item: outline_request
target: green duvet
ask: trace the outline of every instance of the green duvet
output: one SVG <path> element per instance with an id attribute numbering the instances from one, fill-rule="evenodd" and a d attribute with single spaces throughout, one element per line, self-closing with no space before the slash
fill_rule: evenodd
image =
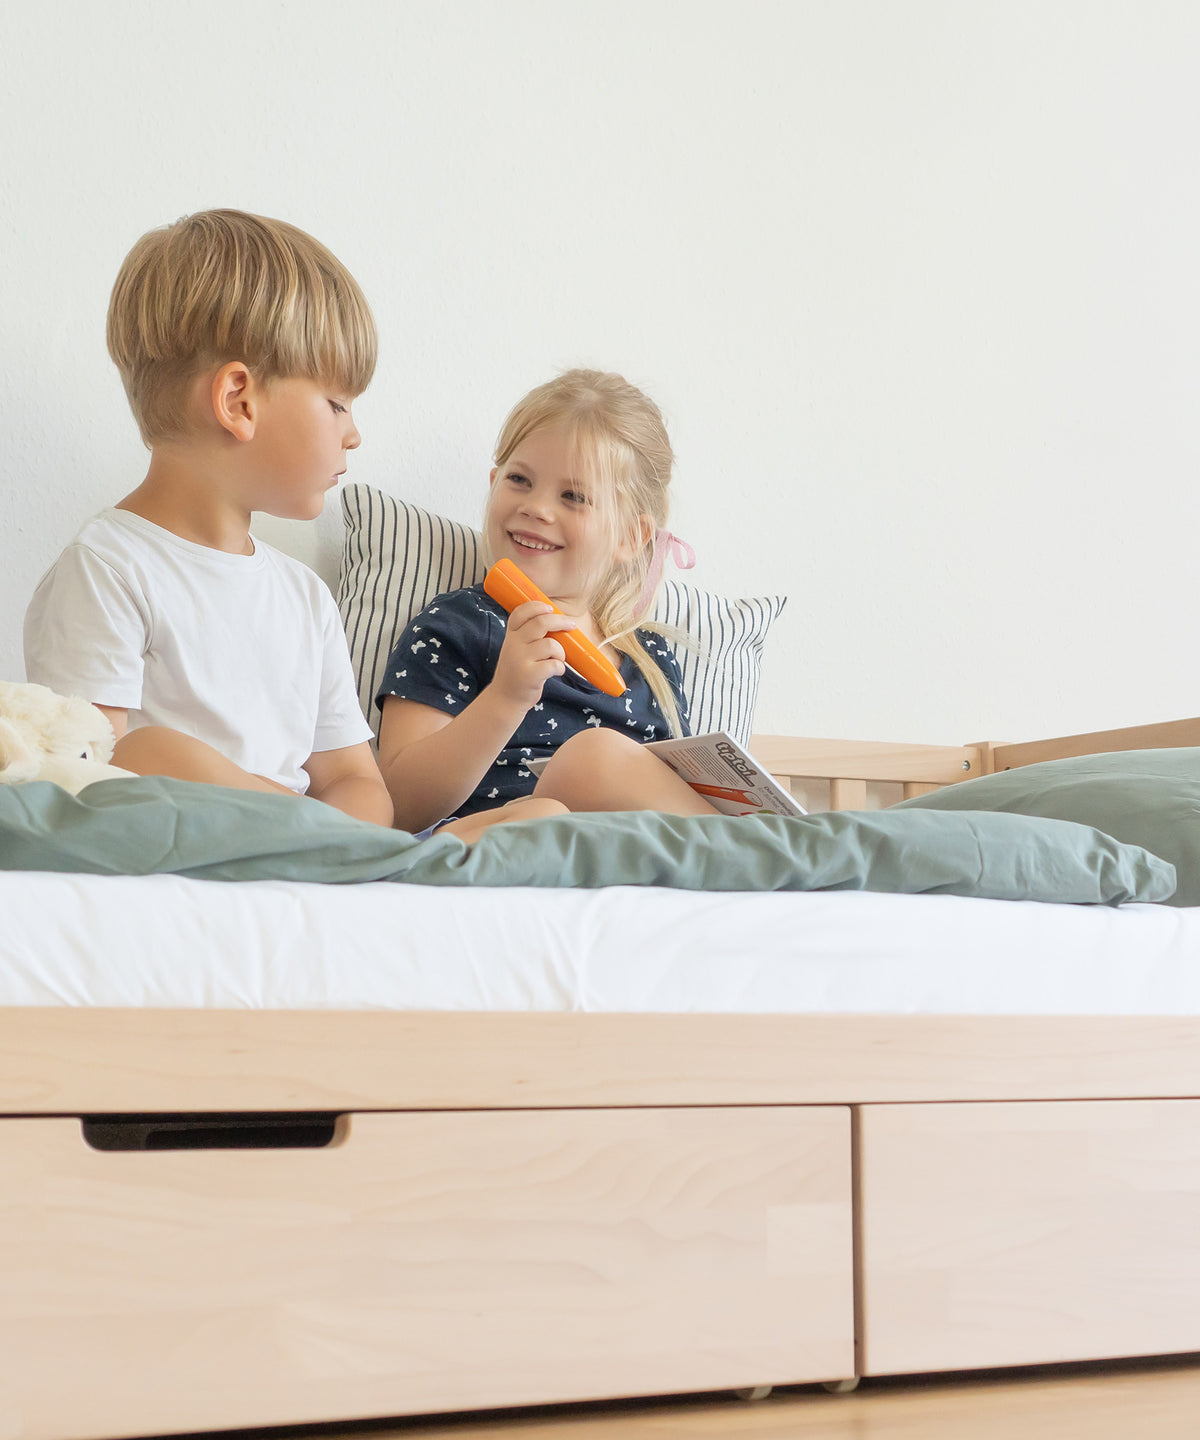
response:
<path id="1" fill-rule="evenodd" d="M 44 781 L 0 788 L 0 870 L 33 870 L 115 875 L 170 874 L 223 881 L 276 879 L 331 883 L 381 881 L 454 886 L 595 887 L 629 885 L 724 891 L 852 889 L 1088 903 L 1166 900 L 1176 888 L 1172 864 L 1082 824 L 1003 813 L 918 810 L 832 813 L 793 818 L 775 816 L 679 818 L 644 812 L 581 815 L 495 827 L 472 848 L 445 834 L 426 841 L 348 818 L 319 802 L 230 790 L 155 777 L 99 782 L 75 797 Z"/>

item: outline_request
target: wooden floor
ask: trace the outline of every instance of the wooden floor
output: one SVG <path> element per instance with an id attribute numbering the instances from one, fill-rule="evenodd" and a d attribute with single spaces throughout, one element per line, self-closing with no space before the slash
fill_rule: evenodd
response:
<path id="1" fill-rule="evenodd" d="M 777 1390 L 766 1400 L 748 1403 L 724 1396 L 575 1407 L 395 1422 L 236 1432 L 246 1440 L 456 1440 L 719 1440 L 929 1440 L 1173 1440 L 1195 1440 L 1200 1433 L 1200 1355 L 1165 1361 L 1135 1362 L 1103 1368 L 1009 1372 L 1001 1376 L 866 1381 L 854 1395 L 835 1396 L 809 1387 Z"/>

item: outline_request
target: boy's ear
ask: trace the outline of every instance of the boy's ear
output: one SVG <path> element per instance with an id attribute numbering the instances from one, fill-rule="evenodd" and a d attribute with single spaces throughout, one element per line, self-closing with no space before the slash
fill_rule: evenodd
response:
<path id="1" fill-rule="evenodd" d="M 244 442 L 253 438 L 258 416 L 259 386 L 252 372 L 243 361 L 231 361 L 222 366 L 213 377 L 210 390 L 212 408 L 215 419 L 234 439 Z"/>

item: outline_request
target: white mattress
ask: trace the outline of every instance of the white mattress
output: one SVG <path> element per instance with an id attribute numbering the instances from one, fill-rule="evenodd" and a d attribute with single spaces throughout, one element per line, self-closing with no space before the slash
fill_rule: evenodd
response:
<path id="1" fill-rule="evenodd" d="M 127 878 L 0 873 L 0 1005 L 639 1012 L 1053 1014 L 1200 1014 L 1200 911 L 1139 905 L 1111 908 L 858 893 L 719 894 L 625 887 L 591 891 L 453 889 L 381 884 L 340 887 L 280 882 L 219 883 L 169 877 Z"/>

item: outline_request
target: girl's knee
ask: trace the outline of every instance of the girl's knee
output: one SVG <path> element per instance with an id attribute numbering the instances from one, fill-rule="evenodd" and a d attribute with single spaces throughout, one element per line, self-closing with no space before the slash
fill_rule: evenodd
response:
<path id="1" fill-rule="evenodd" d="M 554 799 L 530 796 L 516 799 L 494 810 L 476 813 L 463 819 L 458 819 L 439 827 L 437 833 L 454 835 L 468 844 L 474 843 L 486 830 L 495 826 L 523 821 L 549 818 L 570 813 L 565 805 Z"/>
<path id="2" fill-rule="evenodd" d="M 639 742 L 608 726 L 591 727 L 572 736 L 557 750 L 551 764 L 560 757 L 568 756 L 574 759 L 584 755 L 590 763 L 598 763 L 600 757 L 617 758 L 633 754 L 641 749 Z"/>
<path id="3" fill-rule="evenodd" d="M 636 741 L 611 728 L 594 728 L 574 735 L 559 748 L 543 770 L 535 792 L 537 798 L 560 801 L 569 811 L 638 808 L 639 778 L 644 775 L 647 763 L 659 763 Z"/>
<path id="4" fill-rule="evenodd" d="M 513 821 L 530 819 L 549 818 L 570 813 L 566 805 L 559 801 L 551 798 L 532 795 L 509 803 L 504 809 L 508 813 L 506 818 Z"/>

